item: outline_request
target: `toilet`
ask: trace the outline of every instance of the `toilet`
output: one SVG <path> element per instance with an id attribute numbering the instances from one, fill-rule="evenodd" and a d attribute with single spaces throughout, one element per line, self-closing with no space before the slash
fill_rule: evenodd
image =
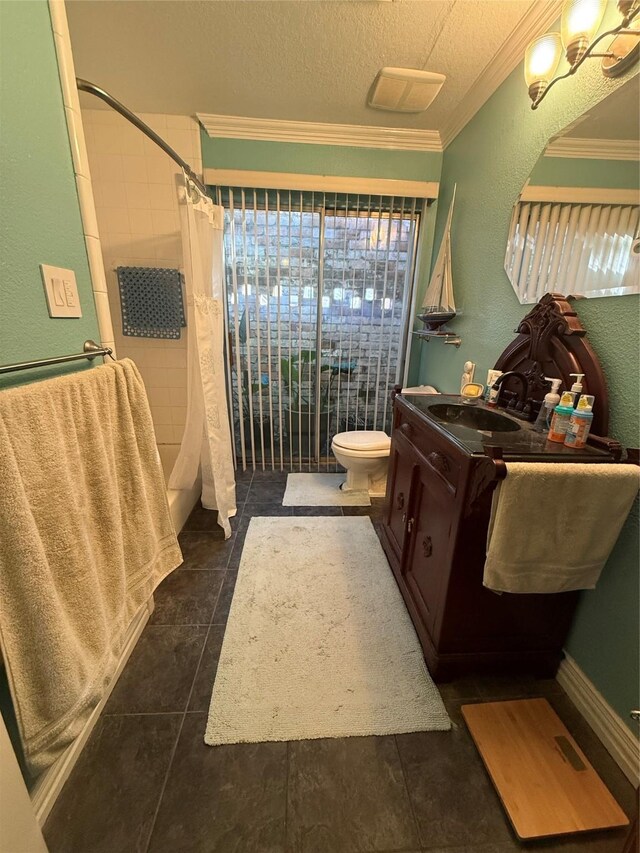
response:
<path id="1" fill-rule="evenodd" d="M 336 434 L 332 441 L 332 450 L 337 460 L 347 471 L 346 481 L 341 488 L 345 491 L 367 491 L 371 497 L 384 497 L 386 489 L 387 466 L 391 442 L 390 437 L 383 431 L 355 430 Z"/>

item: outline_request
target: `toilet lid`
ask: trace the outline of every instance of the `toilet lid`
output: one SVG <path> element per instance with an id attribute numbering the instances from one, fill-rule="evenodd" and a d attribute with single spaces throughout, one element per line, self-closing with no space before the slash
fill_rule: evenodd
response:
<path id="1" fill-rule="evenodd" d="M 384 450 L 389 450 L 391 439 L 384 431 L 359 430 L 337 433 L 332 440 L 335 444 L 346 449 L 367 451 Z"/>

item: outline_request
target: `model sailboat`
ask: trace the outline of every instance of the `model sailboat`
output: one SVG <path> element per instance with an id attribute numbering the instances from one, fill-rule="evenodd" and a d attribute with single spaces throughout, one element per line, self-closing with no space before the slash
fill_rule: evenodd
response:
<path id="1" fill-rule="evenodd" d="M 437 332 L 441 326 L 456 316 L 456 309 L 454 300 L 451 267 L 451 224 L 455 198 L 456 188 L 454 184 L 454 189 L 443 237 L 440 248 L 422 306 L 422 311 L 417 317 L 424 322 L 425 330 L 431 332 Z"/>

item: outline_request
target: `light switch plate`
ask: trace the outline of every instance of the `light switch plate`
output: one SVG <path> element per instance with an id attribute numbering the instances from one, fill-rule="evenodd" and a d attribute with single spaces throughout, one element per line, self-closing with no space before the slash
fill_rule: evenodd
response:
<path id="1" fill-rule="evenodd" d="M 45 291 L 49 315 L 53 318 L 80 318 L 82 314 L 74 271 L 42 264 L 40 265 Z"/>

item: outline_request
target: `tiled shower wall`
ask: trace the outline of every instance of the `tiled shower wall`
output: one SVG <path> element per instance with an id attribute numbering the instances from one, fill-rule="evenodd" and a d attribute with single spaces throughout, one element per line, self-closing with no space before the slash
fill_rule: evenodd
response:
<path id="1" fill-rule="evenodd" d="M 113 321 L 118 357 L 132 357 L 141 371 L 150 401 L 158 445 L 178 445 L 182 439 L 186 410 L 186 365 L 188 329 L 183 329 L 180 340 L 149 339 L 123 336 L 119 293 L 115 269 L 119 266 L 132 266 L 182 268 L 182 247 L 176 185 L 179 169 L 173 161 L 139 131 L 114 111 L 100 109 L 83 109 L 82 114 L 91 172 L 97 217 L 106 274 L 109 302 Z M 202 172 L 199 127 L 195 120 L 187 116 L 142 114 L 141 118 L 164 139 L 198 173 Z M 176 448 L 165 448 L 164 458 L 175 456 Z"/>

